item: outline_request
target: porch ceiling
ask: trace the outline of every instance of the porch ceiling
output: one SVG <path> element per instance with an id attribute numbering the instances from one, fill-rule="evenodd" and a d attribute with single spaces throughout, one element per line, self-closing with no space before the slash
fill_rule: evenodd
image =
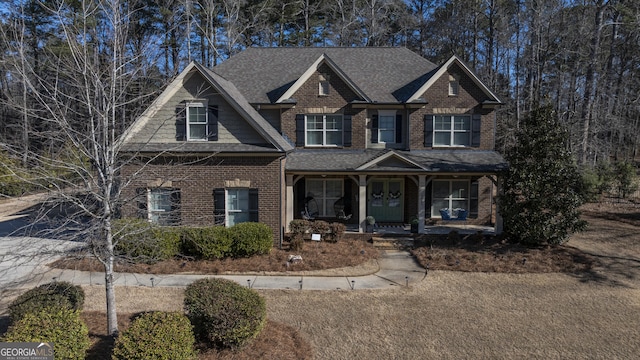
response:
<path id="1" fill-rule="evenodd" d="M 479 150 L 430 150 L 404 151 L 392 150 L 398 158 L 404 158 L 412 163 L 398 161 L 393 162 L 385 161 L 390 158 L 383 156 L 391 150 L 357 150 L 298 149 L 288 154 L 285 170 L 289 172 L 380 172 L 418 172 L 441 173 L 495 173 L 506 169 L 508 165 L 504 159 L 498 152 Z M 377 164 L 376 159 L 383 159 Z M 418 164 L 421 169 L 411 164 Z M 370 164 L 363 168 L 363 164 Z"/>

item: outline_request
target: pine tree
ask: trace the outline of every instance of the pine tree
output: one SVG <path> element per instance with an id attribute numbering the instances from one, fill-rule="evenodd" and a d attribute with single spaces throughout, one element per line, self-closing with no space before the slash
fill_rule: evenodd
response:
<path id="1" fill-rule="evenodd" d="M 548 244 L 561 244 L 566 241 L 571 233 L 584 229 L 586 223 L 580 219 L 579 207 L 583 204 L 584 200 L 580 193 L 582 179 L 574 158 L 568 146 L 569 136 L 567 131 L 559 122 L 551 106 L 544 106 L 531 111 L 516 134 L 516 144 L 505 156 L 511 166 L 504 176 L 504 193 L 499 197 L 501 211 L 504 221 L 505 230 L 511 237 L 529 245 Z"/>

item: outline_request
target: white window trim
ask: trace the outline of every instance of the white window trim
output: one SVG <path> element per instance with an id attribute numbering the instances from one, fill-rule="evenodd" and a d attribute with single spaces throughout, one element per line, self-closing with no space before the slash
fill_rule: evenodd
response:
<path id="1" fill-rule="evenodd" d="M 191 138 L 190 129 L 190 118 L 189 109 L 193 107 L 204 108 L 205 118 L 205 123 L 204 121 L 205 129 L 205 134 L 209 134 L 209 128 L 208 109 L 205 102 L 197 101 L 193 101 L 195 102 L 190 102 L 186 103 L 186 137 L 187 141 L 208 141 L 207 137 L 201 139 Z M 203 123 L 195 123 L 200 125 Z"/>
<path id="2" fill-rule="evenodd" d="M 305 128 L 305 132 L 304 134 L 306 147 L 342 147 L 344 144 L 344 116 L 341 114 L 305 114 L 304 124 Z M 307 126 L 309 116 L 322 116 L 323 122 L 323 126 L 322 130 L 316 129 L 309 130 Z M 326 126 L 327 122 L 327 116 L 336 116 L 340 117 L 341 126 L 341 130 L 332 130 L 328 131 Z M 308 138 L 307 136 L 309 131 L 318 132 L 322 131 L 322 144 L 309 144 L 307 140 Z M 327 144 L 327 132 L 340 132 L 340 144 Z"/>
<path id="3" fill-rule="evenodd" d="M 397 110 L 378 110 L 378 143 L 383 144 L 395 144 L 396 134 L 397 129 L 396 128 L 396 120 Z M 393 131 L 393 141 L 388 142 L 382 141 L 381 130 L 390 130 L 388 129 L 382 129 L 381 122 L 383 117 L 392 117 Z"/>
<path id="4" fill-rule="evenodd" d="M 445 198 L 438 198 L 438 200 L 448 200 L 447 208 L 451 209 L 453 201 L 459 201 L 463 200 L 467 202 L 465 208 L 469 214 L 470 206 L 470 191 L 471 181 L 468 179 L 460 179 L 453 178 L 449 179 L 437 179 L 433 180 L 432 195 L 432 203 L 435 198 L 434 193 L 435 182 L 448 182 L 449 186 L 449 195 Z M 460 197 L 453 198 L 452 195 L 453 191 L 452 187 L 454 181 L 462 182 L 462 181 L 466 182 L 466 187 L 467 197 L 462 198 Z M 433 205 L 431 206 L 432 210 L 431 217 L 434 218 L 441 218 L 440 209 L 433 209 Z"/>
<path id="5" fill-rule="evenodd" d="M 249 188 L 225 188 L 225 226 L 230 228 L 230 214 L 240 214 L 245 213 L 250 214 L 250 203 L 251 201 L 249 197 Z M 235 191 L 240 190 L 245 190 L 247 193 L 247 208 L 245 209 L 234 210 L 230 210 L 229 202 L 230 196 L 229 198 L 229 193 L 230 189 Z"/>
<path id="6" fill-rule="evenodd" d="M 472 116 L 464 114 L 456 114 L 450 115 L 441 114 L 433 116 L 433 147 L 471 147 L 472 125 Z M 468 119 L 469 123 L 469 130 L 455 130 L 455 117 L 464 117 Z M 436 118 L 438 117 L 449 118 L 450 122 L 450 130 L 436 130 Z M 436 144 L 436 133 L 449 133 L 450 137 L 449 138 L 450 144 Z M 454 141 L 456 133 L 464 133 L 468 134 L 467 144 L 455 144 Z"/>
<path id="7" fill-rule="evenodd" d="M 159 222 L 153 220 L 153 214 L 160 214 L 171 213 L 173 209 L 172 210 L 173 204 L 171 203 L 171 199 L 172 193 L 177 190 L 170 188 L 147 188 L 146 190 L 147 204 L 146 209 L 147 207 L 147 218 L 148 222 L 156 224 Z M 169 199 L 169 211 L 162 209 L 163 210 L 154 209 L 152 205 L 153 204 L 152 200 L 152 196 L 153 192 L 158 192 L 166 194 L 168 193 Z"/>

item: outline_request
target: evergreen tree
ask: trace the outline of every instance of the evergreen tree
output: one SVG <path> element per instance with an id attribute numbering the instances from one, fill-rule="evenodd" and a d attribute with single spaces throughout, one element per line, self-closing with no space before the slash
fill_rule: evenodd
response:
<path id="1" fill-rule="evenodd" d="M 499 199 L 505 230 L 509 235 L 523 243 L 532 245 L 541 244 L 560 244 L 566 241 L 571 233 L 584 229 L 586 223 L 580 219 L 579 207 L 584 201 L 580 193 L 582 179 L 574 158 L 568 146 L 569 136 L 567 131 L 559 122 L 551 106 L 534 109 L 525 120 L 516 134 L 516 145 L 505 155 L 511 167 L 504 176 L 504 193 Z"/>

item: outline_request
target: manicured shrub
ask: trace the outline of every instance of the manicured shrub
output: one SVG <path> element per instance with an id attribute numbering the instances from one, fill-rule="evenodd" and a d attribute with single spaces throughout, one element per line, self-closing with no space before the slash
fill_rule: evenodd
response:
<path id="1" fill-rule="evenodd" d="M 2 341 L 7 342 L 50 342 L 54 343 L 54 357 L 57 359 L 67 359 L 72 360 L 85 358 L 85 354 L 90 345 L 87 327 L 81 319 L 79 311 L 59 308 L 49 308 L 36 312 L 26 313 L 22 318 L 13 324 L 5 335 Z"/>
<path id="2" fill-rule="evenodd" d="M 339 241 L 342 237 L 343 236 L 345 231 L 346 231 L 346 225 L 342 223 L 336 222 L 334 222 L 330 224 L 330 231 L 325 238 L 326 241 L 335 243 Z"/>
<path id="3" fill-rule="evenodd" d="M 196 359 L 196 353 L 194 347 L 195 340 L 190 322 L 184 314 L 175 312 L 149 312 L 140 315 L 134 319 L 129 327 L 117 337 L 111 359 L 118 360 L 142 360 L 146 359 L 169 360 L 181 360 Z"/>
<path id="4" fill-rule="evenodd" d="M 216 279 L 201 279 L 186 287 L 184 304 L 187 315 L 193 325 L 196 336 L 200 339 L 218 347 L 236 348 L 244 345 L 251 339 L 257 336 L 264 327 L 266 320 L 266 307 L 265 300 L 255 291 L 229 280 L 214 278 Z"/>
<path id="5" fill-rule="evenodd" d="M 21 295 L 10 304 L 9 309 L 10 317 L 13 323 L 19 320 L 27 313 L 38 312 L 47 308 L 60 308 L 74 310 L 81 310 L 83 306 L 85 295 L 83 290 L 80 286 L 74 285 L 68 282 L 54 282 L 52 283 L 44 284 L 29 290 Z"/>
<path id="6" fill-rule="evenodd" d="M 114 236 L 116 243 L 116 252 L 120 255 L 128 257 L 134 260 L 149 263 L 170 259 L 179 254 L 180 248 L 180 237 L 181 229 L 178 227 L 169 227 L 155 226 L 144 220 L 138 219 L 127 218 L 115 220 L 113 224 Z"/>
<path id="7" fill-rule="evenodd" d="M 301 219 L 293 219 L 289 224 L 289 228 L 290 232 L 292 235 L 299 234 L 304 234 L 311 230 L 311 222 L 307 220 Z"/>
<path id="8" fill-rule="evenodd" d="M 292 234 L 290 238 L 289 249 L 292 251 L 299 251 L 303 250 L 304 244 L 304 239 L 302 234 Z"/>
<path id="9" fill-rule="evenodd" d="M 246 257 L 254 255 L 265 254 L 269 253 L 273 245 L 273 234 L 271 230 L 266 224 L 250 222 L 246 222 L 237 224 L 230 228 L 231 235 L 233 240 L 231 253 L 235 257 Z"/>
<path id="10" fill-rule="evenodd" d="M 223 258 L 231 254 L 232 236 L 229 228 L 218 226 L 210 227 L 195 227 L 183 228 L 181 237 L 182 241 L 183 251 L 186 255 L 190 255 L 199 258 L 209 260 Z"/>
<path id="11" fill-rule="evenodd" d="M 330 231 L 330 225 L 327 221 L 317 220 L 319 221 L 315 221 L 311 222 L 311 227 L 310 231 L 315 234 L 319 234 L 324 238 L 326 234 Z"/>

